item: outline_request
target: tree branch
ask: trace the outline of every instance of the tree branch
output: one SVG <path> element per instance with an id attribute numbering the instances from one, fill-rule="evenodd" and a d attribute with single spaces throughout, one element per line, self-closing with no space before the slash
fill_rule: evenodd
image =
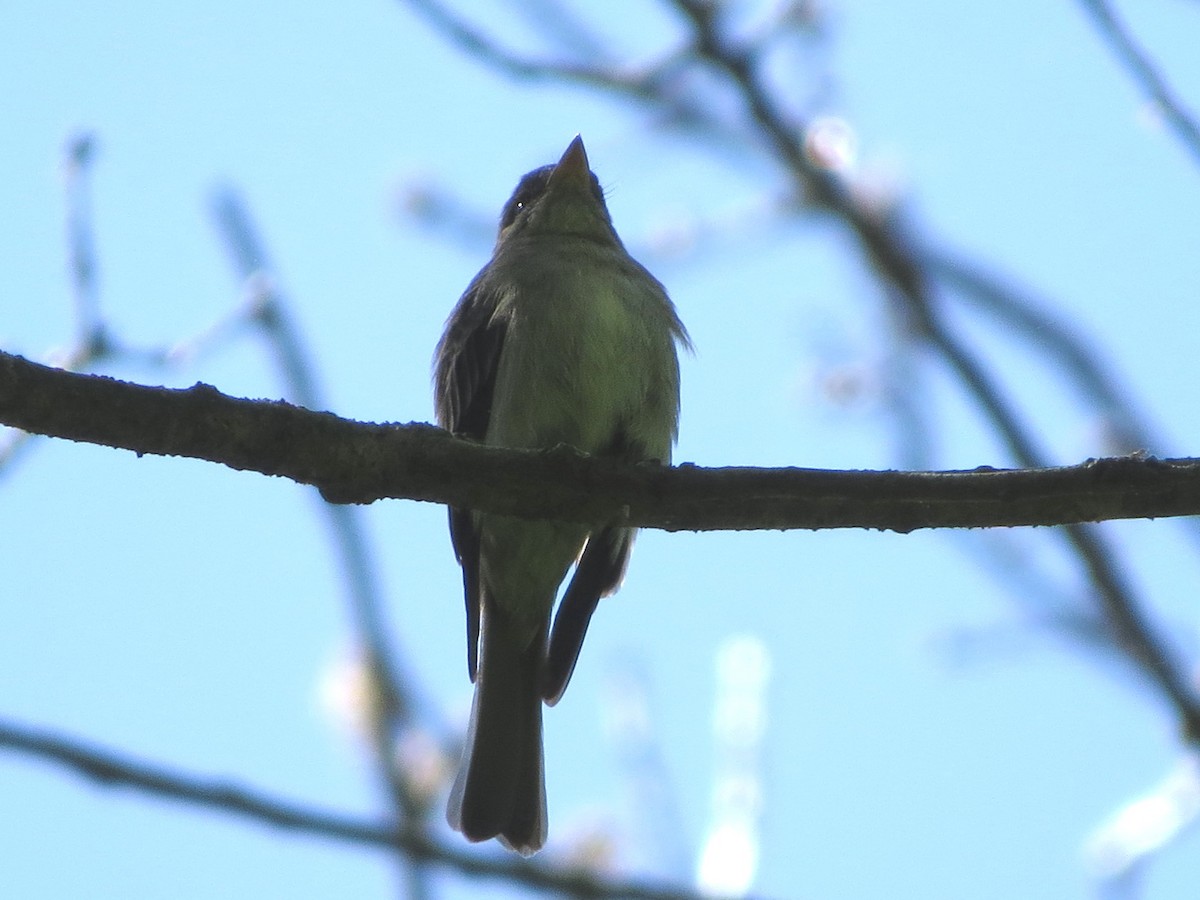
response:
<path id="1" fill-rule="evenodd" d="M 1134 40 L 1130 32 L 1118 18 L 1107 0 L 1082 0 L 1082 5 L 1091 17 L 1096 27 L 1111 46 L 1114 53 L 1155 105 L 1196 161 L 1200 163 L 1200 126 L 1168 84 L 1149 56 Z"/>
<path id="2" fill-rule="evenodd" d="M 1125 450 L 1144 449 L 1160 452 L 1165 440 L 1149 425 L 1149 417 L 1132 399 L 1116 373 L 1103 363 L 1096 347 L 1090 346 L 1081 324 L 1056 312 L 1050 303 L 1032 296 L 984 266 L 945 247 L 929 246 L 922 254 L 934 277 L 959 293 L 963 299 L 988 313 L 1021 340 L 1041 351 L 1065 380 L 1069 381 L 1091 410 L 1104 417 L 1112 434 L 1109 443 Z"/>
<path id="3" fill-rule="evenodd" d="M 520 516 L 595 523 L 613 521 L 667 530 L 768 530 L 860 527 L 907 532 L 921 528 L 1057 525 L 1115 519 L 1200 515 L 1200 459 L 1162 460 L 1134 455 L 1057 468 L 934 472 L 886 472 L 636 465 L 589 457 L 565 446 L 546 451 L 516 451 L 480 447 L 427 424 L 385 425 L 356 422 L 280 402 L 235 399 L 203 384 L 181 390 L 143 386 L 106 377 L 64 372 L 0 352 L 0 422 L 47 435 L 157 455 L 197 458 L 312 485 L 337 502 L 366 503 L 385 498 L 420 500 Z"/>
<path id="4" fill-rule="evenodd" d="M 487 857 L 454 849 L 417 832 L 376 824 L 351 816 L 307 806 L 226 782 L 204 780 L 158 765 L 132 759 L 56 733 L 20 726 L 0 720 L 0 747 L 58 764 L 105 786 L 121 785 L 162 797 L 292 831 L 374 849 L 397 850 L 409 858 L 451 868 L 463 875 L 499 879 L 543 891 L 583 898 L 631 898 L 635 900 L 699 900 L 691 891 L 636 881 L 613 881 L 600 879 L 586 872 L 500 857 Z"/>
<path id="5" fill-rule="evenodd" d="M 416 830 L 429 811 L 430 798 L 414 791 L 397 761 L 397 742 L 417 721 L 415 680 L 407 673 L 385 624 L 384 603 L 373 552 L 358 508 L 316 500 L 340 569 L 354 632 L 364 657 L 364 666 L 379 695 L 366 729 L 378 775 L 403 825 Z M 254 321 L 259 325 L 290 397 L 303 406 L 314 410 L 323 405 L 315 367 L 299 331 L 289 314 L 289 305 L 278 289 L 263 241 L 237 193 L 226 187 L 213 197 L 213 214 L 238 277 L 256 296 Z M 425 900 L 432 895 L 427 874 L 417 861 L 409 860 L 404 874 L 408 900 Z"/>

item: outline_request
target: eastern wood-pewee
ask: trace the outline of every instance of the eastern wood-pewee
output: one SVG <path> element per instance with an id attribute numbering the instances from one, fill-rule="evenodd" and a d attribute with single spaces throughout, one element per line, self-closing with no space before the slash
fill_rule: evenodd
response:
<path id="1" fill-rule="evenodd" d="M 663 286 L 627 253 L 615 231 L 581 139 L 577 136 L 557 163 L 524 175 L 504 209 L 492 258 L 471 283 L 450 316 L 434 360 L 437 421 L 448 430 L 489 445 L 517 448 L 548 448 L 566 443 L 590 454 L 669 463 L 679 415 L 679 372 L 675 344 L 689 345 L 687 335 Z M 449 803 L 447 821 L 473 842 L 495 837 L 524 856 L 536 852 L 546 840 L 547 822 L 543 768 L 541 703 L 556 704 L 568 683 L 597 601 L 619 587 L 633 542 L 634 528 L 531 520 L 450 509 L 452 545 L 463 572 L 467 623 L 468 669 L 476 688 L 465 750 Z M 550 628 L 551 613 L 559 587 L 573 563 L 577 566 Z"/>

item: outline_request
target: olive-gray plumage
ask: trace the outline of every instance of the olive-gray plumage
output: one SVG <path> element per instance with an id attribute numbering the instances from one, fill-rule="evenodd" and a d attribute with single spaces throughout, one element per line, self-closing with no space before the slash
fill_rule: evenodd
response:
<path id="1" fill-rule="evenodd" d="M 675 344 L 688 345 L 687 335 L 662 285 L 626 252 L 612 225 L 599 184 L 591 172 L 582 140 L 577 136 L 558 163 L 527 173 L 504 208 L 492 259 L 474 279 L 451 314 L 434 360 L 437 419 L 444 428 L 492 446 L 543 449 L 565 443 L 592 454 L 668 463 L 679 420 L 679 376 Z M 463 571 L 468 643 L 468 671 L 476 686 L 466 747 L 447 813 L 450 824 L 474 842 L 494 837 L 526 856 L 541 848 L 547 834 L 540 705 L 556 703 L 567 686 L 596 603 L 620 585 L 633 540 L 633 529 L 538 521 L 451 509 L 451 540 Z M 550 626 L 555 597 L 572 564 L 576 569 Z"/>

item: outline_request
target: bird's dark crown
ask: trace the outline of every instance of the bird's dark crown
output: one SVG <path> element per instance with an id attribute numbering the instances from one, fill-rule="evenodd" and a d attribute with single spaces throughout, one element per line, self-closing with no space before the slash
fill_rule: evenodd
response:
<path id="1" fill-rule="evenodd" d="M 556 169 L 554 163 L 534 170 L 523 176 L 513 194 L 503 208 L 499 227 L 502 231 L 512 225 L 522 211 L 535 203 L 545 193 L 551 173 Z M 601 208 L 606 210 L 603 189 L 594 173 L 589 173 L 592 194 Z"/>

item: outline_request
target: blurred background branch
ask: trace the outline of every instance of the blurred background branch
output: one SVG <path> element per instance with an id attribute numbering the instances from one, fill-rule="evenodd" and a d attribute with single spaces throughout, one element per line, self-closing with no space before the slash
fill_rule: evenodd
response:
<path id="1" fill-rule="evenodd" d="M 327 840 L 387 850 L 398 850 L 402 857 L 415 863 L 428 863 L 452 869 L 463 876 L 504 881 L 537 891 L 579 898 L 645 900 L 720 900 L 721 894 L 691 892 L 634 880 L 598 879 L 576 868 L 501 858 L 488 859 L 434 842 L 418 825 L 415 830 L 395 823 L 376 824 L 368 820 L 304 805 L 228 782 L 201 779 L 194 775 L 133 758 L 68 737 L 0 720 L 0 747 L 57 764 L 106 787 L 122 787 L 261 824 Z M 426 885 L 408 881 L 407 890 L 426 890 Z"/>
<path id="2" fill-rule="evenodd" d="M 407 739 L 438 722 L 434 708 L 423 702 L 423 715 L 418 718 L 415 682 L 403 668 L 385 622 L 384 603 L 373 553 L 357 508 L 329 503 L 313 494 L 339 565 L 355 642 L 367 687 L 366 724 L 372 759 L 402 830 L 420 832 L 437 796 L 436 788 L 408 776 L 423 771 L 419 766 L 405 767 L 402 751 Z M 254 311 L 253 320 L 264 336 L 289 400 L 312 411 L 326 408 L 317 385 L 316 367 L 289 312 L 264 247 L 239 196 L 227 187 L 216 194 L 213 201 L 215 224 Z M 408 898 L 423 900 L 430 896 L 430 886 L 419 857 L 411 856 L 404 863 Z M 450 754 L 455 750 L 443 727 L 437 729 Z"/>
<path id="3" fill-rule="evenodd" d="M 1176 91 L 1172 88 L 1147 51 L 1136 42 L 1128 26 L 1121 21 L 1110 3 L 1105 0 L 1081 0 L 1082 6 L 1119 61 L 1126 69 L 1196 162 L 1200 164 L 1200 125 Z"/>

